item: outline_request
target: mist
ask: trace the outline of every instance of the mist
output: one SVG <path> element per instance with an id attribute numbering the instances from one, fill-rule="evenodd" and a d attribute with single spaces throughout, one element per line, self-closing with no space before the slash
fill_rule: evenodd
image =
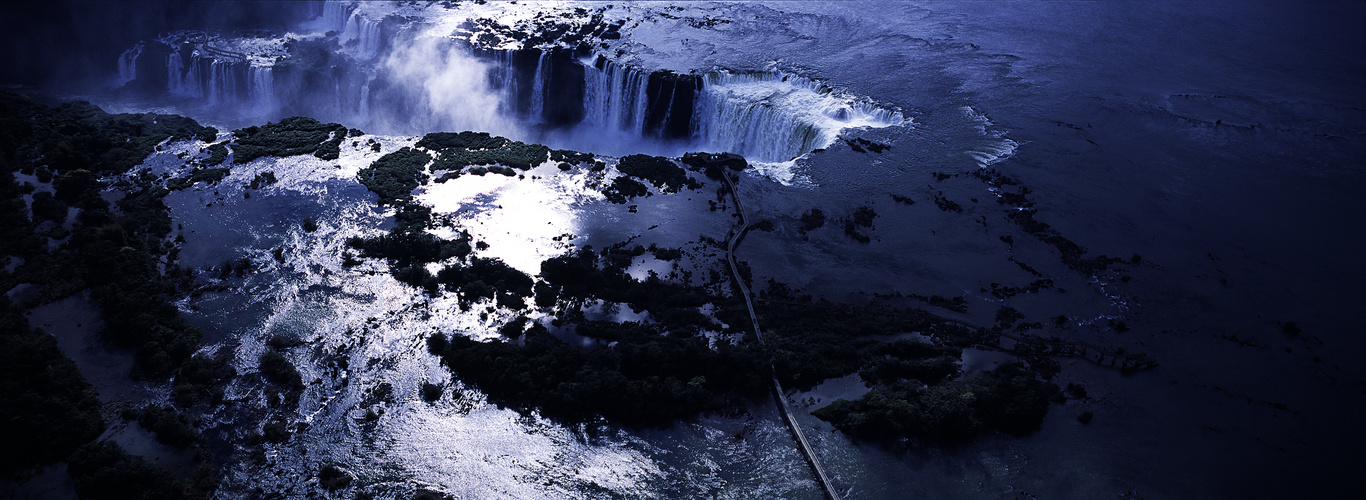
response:
<path id="1" fill-rule="evenodd" d="M 520 137 L 522 132 L 515 122 L 500 112 L 504 105 L 501 97 L 490 89 L 488 79 L 488 66 L 474 58 L 468 50 L 456 47 L 447 40 L 430 37 L 418 37 L 411 42 L 397 47 L 384 58 L 383 66 L 391 86 L 408 97 L 412 105 L 406 117 L 394 114 L 378 114 L 373 119 L 370 127 L 390 131 L 404 131 L 414 133 L 435 130 L 467 130 L 487 132 L 497 135 Z"/>

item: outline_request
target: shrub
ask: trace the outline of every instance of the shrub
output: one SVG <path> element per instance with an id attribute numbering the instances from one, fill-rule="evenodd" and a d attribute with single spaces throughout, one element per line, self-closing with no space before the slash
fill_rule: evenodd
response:
<path id="1" fill-rule="evenodd" d="M 68 458 L 68 472 L 74 482 L 77 494 L 82 498 L 98 500 L 105 499 L 187 499 L 195 497 L 186 484 L 175 479 L 163 469 L 142 458 L 128 453 L 115 443 L 105 441 L 85 446 Z"/>
<path id="2" fill-rule="evenodd" d="M 269 123 L 263 126 L 254 126 L 235 130 L 236 144 L 233 149 L 235 163 L 246 163 L 261 157 L 272 156 L 282 157 L 311 154 L 326 160 L 338 159 L 340 142 L 345 138 L 347 129 L 343 126 L 333 123 L 321 123 L 312 118 L 295 116 L 282 119 L 277 123 Z"/>
<path id="3" fill-rule="evenodd" d="M 379 195 L 381 204 L 392 205 L 400 201 L 405 201 L 411 198 L 411 192 L 426 181 L 425 166 L 431 159 L 429 155 L 418 150 L 406 147 L 395 152 L 383 156 L 359 172 L 359 179 L 362 184 Z"/>
<path id="4" fill-rule="evenodd" d="M 637 154 L 623 157 L 619 161 L 617 169 L 625 174 L 647 180 L 662 191 L 668 193 L 677 192 L 686 187 L 696 188 L 701 186 L 688 177 L 684 169 L 676 165 L 668 158 Z"/>
<path id="5" fill-rule="evenodd" d="M 444 388 L 440 385 L 424 382 L 421 388 L 421 395 L 423 400 L 430 403 L 440 399 Z"/>
<path id="6" fill-rule="evenodd" d="M 39 330 L 30 330 L 26 320 L 10 303 L 8 297 L 0 296 L 0 421 L 5 422 L 0 438 L 0 473 L 54 462 L 69 454 L 81 445 L 98 437 L 105 427 L 95 390 L 81 376 L 74 362 L 61 353 L 53 337 Z"/>
<path id="7" fill-rule="evenodd" d="M 353 479 L 350 475 L 333 465 L 325 465 L 319 470 L 318 477 L 320 486 L 329 491 L 334 491 L 338 489 L 344 488 L 350 484 Z"/>
<path id="8" fill-rule="evenodd" d="M 799 230 L 802 232 L 808 232 L 822 227 L 825 223 L 826 217 L 823 211 L 818 208 L 814 208 L 804 213 L 799 217 L 802 224 Z"/>
<path id="9" fill-rule="evenodd" d="M 303 386 L 302 377 L 292 363 L 284 356 L 278 352 L 271 350 L 266 350 L 259 357 L 259 367 L 262 374 L 269 381 L 290 390 L 302 390 Z"/>

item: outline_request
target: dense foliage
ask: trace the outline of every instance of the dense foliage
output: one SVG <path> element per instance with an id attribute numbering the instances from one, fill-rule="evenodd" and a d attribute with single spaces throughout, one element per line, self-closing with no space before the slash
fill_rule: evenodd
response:
<path id="1" fill-rule="evenodd" d="M 680 158 L 683 163 L 701 171 L 708 177 L 721 180 L 728 170 L 741 171 L 748 167 L 748 163 L 742 156 L 729 153 L 713 154 L 712 153 L 686 153 Z"/>
<path id="2" fill-rule="evenodd" d="M 192 357 L 183 364 L 175 379 L 172 391 L 172 398 L 177 404 L 187 408 L 203 401 L 215 405 L 222 401 L 224 394 L 223 385 L 237 374 L 229 362 L 228 355 L 213 357 L 200 354 Z"/>
<path id="3" fill-rule="evenodd" d="M 79 446 L 97 437 L 104 428 L 93 389 L 81 379 L 73 362 L 58 351 L 54 339 L 40 331 L 30 331 L 18 310 L 86 290 L 105 323 L 101 334 L 114 345 L 134 351 L 134 377 L 161 378 L 172 374 L 197 349 L 200 332 L 183 319 L 172 302 L 192 281 L 189 272 L 175 265 L 176 245 L 170 238 L 172 224 L 163 197 L 169 192 L 150 171 L 126 172 L 170 138 L 213 140 L 217 132 L 183 117 L 156 115 L 109 115 L 84 102 L 48 107 L 12 94 L 0 93 L 0 190 L 0 239 L 5 254 L 23 259 L 12 272 L 0 272 L 5 291 L 22 282 L 38 286 L 18 305 L 3 299 L 0 371 L 10 372 L 1 377 L 0 408 L 8 424 L 5 436 L 6 468 L 29 466 L 66 458 L 79 495 L 86 498 L 204 498 L 217 486 L 215 468 L 204 459 L 192 483 L 174 481 L 154 464 L 132 456 L 110 442 Z M 155 407 L 139 414 L 140 423 L 157 433 L 159 439 L 177 445 L 201 442 L 192 424 L 175 412 Z M 213 377 L 186 370 L 174 389 L 176 399 L 198 400 L 197 394 L 216 390 L 193 385 L 220 383 L 233 375 L 219 368 Z M 40 185 L 16 186 L 13 170 L 32 173 Z M 196 168 L 194 181 L 226 175 L 226 169 Z M 111 178 L 120 195 L 112 207 L 102 192 Z M 20 196 L 34 192 L 32 218 Z M 218 157 L 218 150 L 210 150 L 210 162 Z"/>
<path id="4" fill-rule="evenodd" d="M 0 130 L 4 130 L 0 159 L 9 168 L 46 172 L 52 180 L 53 197 L 41 196 L 35 220 L 28 220 L 10 169 L 0 173 L 0 193 L 5 199 L 0 211 L 0 229 L 4 230 L 5 251 L 23 258 L 25 263 L 5 278 L 7 283 L 42 283 L 36 302 L 55 300 L 85 289 L 103 312 L 106 337 L 118 346 L 134 349 L 138 376 L 166 377 L 196 349 L 201 333 L 182 319 L 171 302 L 179 285 L 187 280 L 188 272 L 162 261 L 170 249 L 167 238 L 171 230 L 171 220 L 162 199 L 168 191 L 158 187 L 155 175 L 140 175 L 119 185 L 127 193 L 112 207 L 101 195 L 101 175 L 117 173 L 138 163 L 155 148 L 156 144 L 170 137 L 212 139 L 217 132 L 181 117 L 157 115 L 109 115 L 85 103 L 70 103 L 49 108 L 11 93 L 0 95 Z M 45 235 L 34 235 L 43 219 L 61 218 L 66 206 L 80 209 L 71 226 L 55 226 Z M 49 236 L 60 236 L 64 241 L 49 250 Z"/>
<path id="5" fill-rule="evenodd" d="M 427 178 L 424 168 L 431 158 L 427 153 L 411 148 L 404 148 L 386 155 L 359 171 L 359 181 L 380 196 L 380 204 L 391 205 L 411 199 L 411 192 L 419 186 L 426 182 Z"/>
<path id="6" fill-rule="evenodd" d="M 27 170 L 44 165 L 56 175 L 83 170 L 99 175 L 123 172 L 139 164 L 163 141 L 173 138 L 213 141 L 217 134 L 217 129 L 201 126 L 192 119 L 174 115 L 145 114 L 108 114 L 86 101 L 75 101 L 49 107 L 22 96 L 8 92 L 0 92 L 0 154 L 0 171 Z"/>
<path id="7" fill-rule="evenodd" d="M 995 430 L 1020 435 L 1037 430 L 1048 410 L 1049 402 L 1059 393 L 1056 386 L 1038 379 L 1032 371 L 1017 363 L 1004 365 L 989 372 L 975 374 L 960 380 L 928 386 L 910 381 L 881 385 L 854 401 L 838 400 L 812 413 L 830 422 L 837 428 L 857 438 L 878 440 L 901 439 L 905 438 L 947 444 L 960 442 L 986 431 Z"/>
<path id="8" fill-rule="evenodd" d="M 801 225 L 799 231 L 805 233 L 819 228 L 825 225 L 826 217 L 823 211 L 818 208 L 813 208 L 800 216 Z"/>
<path id="9" fill-rule="evenodd" d="M 763 394 L 767 385 L 761 369 L 763 357 L 753 348 L 720 344 L 713 351 L 701 337 L 663 336 L 647 326 L 635 323 L 588 322 L 577 325 L 576 334 L 613 343 L 609 347 L 585 348 L 564 342 L 539 327 L 527 331 L 520 346 L 505 342 L 480 343 L 459 335 L 450 339 L 443 358 L 454 374 L 484 391 L 494 403 L 521 409 L 537 408 L 548 417 L 579 422 L 600 416 L 623 424 L 637 426 L 661 426 L 705 412 L 722 410 Z"/>
<path id="10" fill-rule="evenodd" d="M 624 176 L 614 178 L 612 183 L 602 190 L 608 201 L 618 204 L 624 204 L 634 197 L 646 196 L 650 194 L 647 187 L 642 183 Z"/>
<path id="11" fill-rule="evenodd" d="M 721 330 L 721 326 L 699 312 L 699 307 L 709 303 L 721 303 L 722 301 L 698 289 L 650 277 L 642 281 L 635 280 L 626 273 L 632 258 L 644 254 L 646 249 L 638 245 L 628 248 L 620 246 L 607 248 L 600 254 L 586 248 L 542 262 L 541 276 L 548 285 L 538 294 L 582 300 L 594 298 L 609 302 L 627 304 L 635 311 L 649 311 L 653 319 L 666 329 L 678 330 L 691 334 L 701 329 Z"/>
<path id="12" fill-rule="evenodd" d="M 418 141 L 417 146 L 437 152 L 437 158 L 432 167 L 433 171 L 449 170 L 458 171 L 470 166 L 478 166 L 501 165 L 522 170 L 530 169 L 546 161 L 551 154 L 550 148 L 537 144 L 530 144 L 514 141 L 480 132 L 438 132 L 428 134 Z M 556 157 L 565 157 L 564 153 L 558 151 Z"/>
<path id="13" fill-rule="evenodd" d="M 621 157 L 616 169 L 627 175 L 647 180 L 662 191 L 668 193 L 677 192 L 684 188 L 697 188 L 701 185 L 696 181 L 688 177 L 686 171 L 667 158 L 639 154 Z"/>
<path id="14" fill-rule="evenodd" d="M 0 474 L 60 460 L 81 445 L 98 437 L 104 428 L 95 391 L 78 372 L 76 365 L 59 350 L 55 338 L 39 330 L 31 330 L 26 320 L 5 296 L 0 295 L 0 420 L 6 423 L 0 435 Z"/>
<path id="15" fill-rule="evenodd" d="M 81 498 L 95 500 L 166 500 L 204 498 L 207 492 L 195 491 L 192 484 L 177 480 L 158 466 L 140 457 L 130 454 L 113 442 L 99 442 L 82 447 L 68 459 L 68 472 L 74 480 L 77 493 Z"/>
<path id="16" fill-rule="evenodd" d="M 348 136 L 346 127 L 333 123 L 321 123 L 312 118 L 295 116 L 282 119 L 277 123 L 269 123 L 263 126 L 254 126 L 234 130 L 233 163 L 246 163 L 261 157 L 272 156 L 281 157 L 311 154 L 325 160 L 336 160 L 340 153 L 339 144 Z"/>

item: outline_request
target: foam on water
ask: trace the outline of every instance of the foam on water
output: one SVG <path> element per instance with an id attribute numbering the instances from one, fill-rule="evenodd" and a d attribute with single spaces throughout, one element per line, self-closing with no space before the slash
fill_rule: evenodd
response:
<path id="1" fill-rule="evenodd" d="M 600 193 L 586 187 L 587 177 L 584 173 L 573 175 L 562 172 L 548 163 L 522 174 L 527 177 L 538 176 L 542 180 L 534 181 L 492 173 L 481 176 L 466 174 L 457 179 L 428 186 L 418 196 L 418 200 L 432 207 L 433 213 L 449 215 L 476 240 L 488 243 L 489 247 L 482 255 L 499 258 L 513 268 L 531 275 L 538 275 L 542 261 L 567 251 L 566 243 L 552 240 L 558 236 L 580 232 L 576 207 L 603 199 Z M 439 236 L 452 237 L 454 228 L 435 231 Z"/>

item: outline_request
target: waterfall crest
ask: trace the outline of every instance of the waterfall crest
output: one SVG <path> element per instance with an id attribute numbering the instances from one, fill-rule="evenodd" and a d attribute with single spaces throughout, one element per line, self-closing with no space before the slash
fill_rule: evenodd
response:
<path id="1" fill-rule="evenodd" d="M 871 103 L 841 95 L 818 81 L 777 71 L 742 73 L 718 71 L 705 74 L 701 93 L 695 104 L 695 137 L 712 149 L 736 153 L 766 161 L 784 161 L 813 150 L 829 146 L 845 128 L 869 127 L 878 128 L 903 124 L 904 118 L 900 112 L 879 107 Z"/>

